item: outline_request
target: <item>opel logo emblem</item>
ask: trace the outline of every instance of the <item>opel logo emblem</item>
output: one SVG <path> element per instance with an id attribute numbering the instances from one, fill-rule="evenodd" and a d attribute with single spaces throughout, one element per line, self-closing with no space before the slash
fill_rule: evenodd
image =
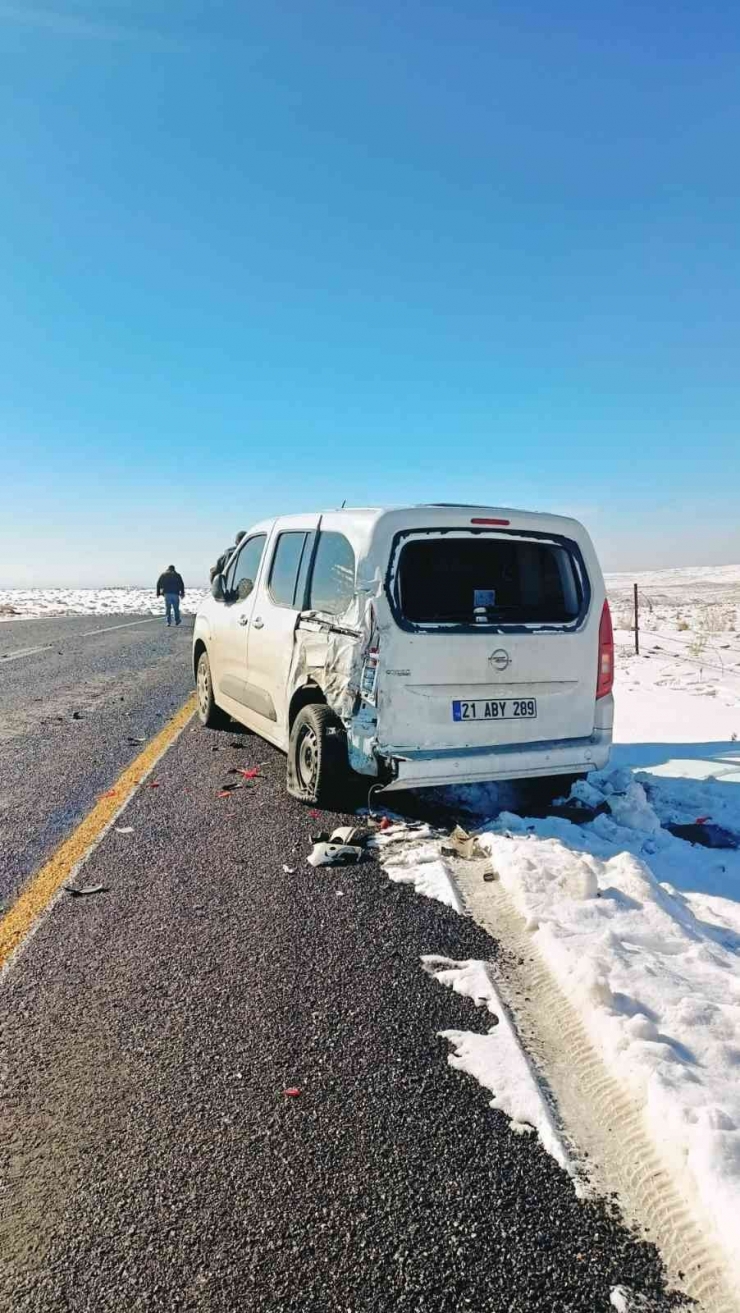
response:
<path id="1" fill-rule="evenodd" d="M 491 655 L 488 660 L 490 665 L 499 672 L 505 671 L 511 663 L 511 659 L 507 651 L 503 649 L 497 649 Z"/>

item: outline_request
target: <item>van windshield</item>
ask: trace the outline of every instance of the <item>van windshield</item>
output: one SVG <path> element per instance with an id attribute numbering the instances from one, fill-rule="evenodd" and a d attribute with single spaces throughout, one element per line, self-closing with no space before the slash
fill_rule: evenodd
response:
<path id="1" fill-rule="evenodd" d="M 499 536 L 455 536 L 448 535 L 413 539 L 402 548 L 397 572 L 397 597 L 403 618 L 415 624 L 566 624 L 578 619 L 583 601 L 583 586 L 578 561 L 565 544 Z"/>

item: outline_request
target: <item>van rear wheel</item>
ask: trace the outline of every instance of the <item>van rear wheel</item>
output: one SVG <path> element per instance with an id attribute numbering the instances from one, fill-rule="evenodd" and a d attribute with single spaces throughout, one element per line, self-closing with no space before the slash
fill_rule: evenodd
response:
<path id="1" fill-rule="evenodd" d="M 290 736 L 287 767 L 287 787 L 289 794 L 303 802 L 327 807 L 340 806 L 350 780 L 346 734 L 340 718 L 324 704 L 309 704 L 301 709 L 295 719 Z"/>

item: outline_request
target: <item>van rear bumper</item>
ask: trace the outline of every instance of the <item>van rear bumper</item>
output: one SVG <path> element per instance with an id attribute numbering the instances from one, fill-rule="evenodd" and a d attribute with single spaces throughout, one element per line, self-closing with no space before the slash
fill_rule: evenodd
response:
<path id="1" fill-rule="evenodd" d="M 587 738 L 547 741 L 522 745 L 429 751 L 386 748 L 381 753 L 391 767 L 393 778 L 385 787 L 387 791 L 418 787 L 532 778 L 561 774 L 566 775 L 583 773 L 604 768 L 608 761 L 613 734 L 610 728 L 596 730 Z"/>

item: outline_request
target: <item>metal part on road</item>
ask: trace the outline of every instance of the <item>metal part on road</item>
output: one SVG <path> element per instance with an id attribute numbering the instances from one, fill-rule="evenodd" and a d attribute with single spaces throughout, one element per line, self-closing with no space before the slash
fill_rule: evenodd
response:
<path id="1" fill-rule="evenodd" d="M 572 1183 L 534 1138 L 515 1134 L 474 1081 L 450 1067 L 441 1030 L 479 1030 L 485 1023 L 472 1002 L 430 980 L 419 964 L 423 954 L 497 962 L 498 944 L 468 918 L 389 881 L 373 861 L 343 869 L 308 867 L 312 831 L 355 820 L 311 813 L 284 794 L 285 759 L 255 738 L 192 727 L 181 734 L 157 768 L 158 789 L 138 789 L 126 809 L 128 836 L 110 829 L 86 862 L 85 886 L 105 886 L 105 895 L 58 900 L 2 981 L 3 1098 L 0 1102 L 0 1151 L 5 1189 L 0 1195 L 1 1313 L 114 1313 L 139 1307 L 155 1312 L 248 1309 L 252 1312 L 457 1313 L 466 1308 L 513 1313 L 609 1313 L 611 1289 L 621 1284 L 649 1298 L 655 1313 L 675 1307 L 655 1249 L 628 1232 L 609 1203 L 577 1200 Z M 252 788 L 213 798 L 233 768 L 260 767 Z"/>

